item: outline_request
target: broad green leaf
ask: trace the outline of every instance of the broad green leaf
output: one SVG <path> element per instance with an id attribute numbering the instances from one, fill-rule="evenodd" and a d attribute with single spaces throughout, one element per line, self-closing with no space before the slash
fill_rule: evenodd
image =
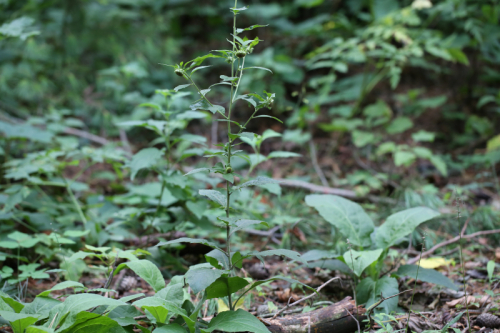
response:
<path id="1" fill-rule="evenodd" d="M 266 227 L 268 228 L 269 227 L 268 223 L 263 221 L 257 220 L 251 220 L 243 219 L 235 222 L 232 226 L 230 235 L 231 235 L 238 231 L 246 229 L 251 226 L 257 225 L 261 225 Z"/>
<path id="2" fill-rule="evenodd" d="M 226 195 L 223 194 L 218 191 L 214 190 L 199 190 L 199 194 L 207 197 L 213 201 L 219 204 L 224 208 L 226 208 L 227 203 L 227 199 Z"/>
<path id="3" fill-rule="evenodd" d="M 165 287 L 165 281 L 160 271 L 156 265 L 150 261 L 145 259 L 143 260 L 139 260 L 131 261 L 124 263 L 120 264 L 115 271 L 115 274 L 125 267 L 127 267 L 134 271 L 135 273 L 143 279 L 157 292 Z"/>
<path id="4" fill-rule="evenodd" d="M 37 297 L 42 296 L 47 296 L 53 291 L 60 290 L 68 288 L 76 288 L 87 289 L 84 285 L 78 282 L 74 281 L 65 281 L 60 283 L 59 283 L 54 286 L 50 289 L 43 292 L 38 295 Z"/>
<path id="5" fill-rule="evenodd" d="M 428 269 L 414 265 L 402 265 L 394 274 L 398 276 L 408 276 L 414 279 L 417 279 L 422 281 L 437 284 L 449 288 L 453 290 L 458 290 L 458 287 L 448 278 L 439 272 L 433 269 Z"/>
<path id="6" fill-rule="evenodd" d="M 374 229 L 374 223 L 359 204 L 335 195 L 308 195 L 305 199 L 307 205 L 315 208 L 326 221 L 337 227 L 344 237 L 348 239 L 354 245 L 364 247 L 371 245 L 371 240 L 370 236 Z"/>
<path id="7" fill-rule="evenodd" d="M 207 299 L 218 298 L 225 297 L 238 291 L 246 287 L 249 283 L 248 281 L 240 277 L 226 277 L 222 276 L 215 280 L 211 285 L 206 288 L 206 295 Z"/>
<path id="8" fill-rule="evenodd" d="M 176 304 L 168 300 L 163 299 L 156 297 L 147 297 L 137 301 L 131 304 L 142 309 L 148 310 L 154 317 L 158 323 L 167 323 L 170 318 L 175 315 L 187 315 L 184 309 L 181 308 Z"/>
<path id="9" fill-rule="evenodd" d="M 7 294 L 4 294 L 2 295 L 0 292 L 0 296 L 4 302 L 8 304 L 16 313 L 20 313 L 21 312 L 25 305 L 22 303 L 15 300 L 8 296 L 3 296 Z"/>
<path id="10" fill-rule="evenodd" d="M 388 217 L 384 224 L 377 229 L 375 237 L 375 242 L 378 248 L 385 249 L 395 244 L 400 239 L 412 233 L 420 224 L 440 215 L 439 213 L 429 208 L 423 207 L 415 207 L 394 214 Z"/>
<path id="11" fill-rule="evenodd" d="M 218 246 L 204 239 L 196 239 L 183 237 L 177 239 L 165 242 L 161 242 L 155 246 L 161 246 L 174 244 L 186 242 L 184 243 L 197 243 L 205 245 L 213 248 L 222 251 Z"/>
<path id="12" fill-rule="evenodd" d="M 55 306 L 59 305 L 61 302 L 57 300 L 50 297 L 37 296 L 31 303 L 26 304 L 24 308 L 19 312 L 22 314 L 26 314 L 37 315 L 39 318 L 48 316 L 51 309 Z"/>
<path id="13" fill-rule="evenodd" d="M 363 147 L 370 143 L 374 143 L 375 138 L 374 134 L 369 132 L 357 130 L 356 130 L 352 132 L 352 134 L 353 142 L 356 147 Z"/>
<path id="14" fill-rule="evenodd" d="M 11 326 L 14 333 L 24 333 L 25 329 L 29 326 L 35 323 L 38 319 L 39 315 L 25 314 L 16 313 L 12 312 L 4 311 L 0 311 L 0 317 L 9 322 Z"/>
<path id="15" fill-rule="evenodd" d="M 172 302 L 178 306 L 181 307 L 184 300 L 184 293 L 183 289 L 184 283 L 180 283 L 174 284 L 171 282 L 164 288 L 157 292 L 154 296 L 163 299 L 168 300 Z"/>
<path id="16" fill-rule="evenodd" d="M 385 142 L 381 144 L 380 144 L 377 149 L 376 154 L 377 155 L 379 156 L 390 152 L 394 152 L 396 150 L 396 146 L 394 142 Z"/>
<path id="17" fill-rule="evenodd" d="M 412 138 L 413 140 L 418 142 L 422 141 L 429 142 L 433 142 L 435 138 L 435 133 L 422 130 L 412 134 Z"/>
<path id="18" fill-rule="evenodd" d="M 405 151 L 396 151 L 394 155 L 394 162 L 396 166 L 400 166 L 403 165 L 408 166 L 412 164 L 415 160 L 416 159 L 416 155 L 414 153 Z"/>
<path id="19" fill-rule="evenodd" d="M 0 35 L 4 35 L 10 37 L 17 37 L 24 41 L 31 36 L 40 34 L 40 31 L 36 30 L 33 25 L 36 21 L 32 18 L 23 16 L 6 23 L 2 24 L 0 27 Z"/>
<path id="20" fill-rule="evenodd" d="M 193 69 L 191 73 L 192 74 L 199 70 L 210 67 L 212 66 L 210 65 L 206 66 L 200 66 Z"/>
<path id="21" fill-rule="evenodd" d="M 59 333 L 86 333 L 90 332 L 95 333 L 106 333 L 110 332 L 115 333 L 126 333 L 126 331 L 114 320 L 96 313 L 80 312 L 73 316 L 67 318 L 66 321 L 70 320 L 74 323 L 71 326 L 64 329 L 60 328 L 56 331 Z"/>
<path id="22" fill-rule="evenodd" d="M 365 304 L 365 308 L 367 308 L 381 299 L 381 296 L 388 297 L 399 293 L 398 283 L 397 279 L 386 276 L 384 276 L 375 282 L 371 277 L 363 279 L 356 288 L 356 292 L 358 300 L 358 304 Z M 391 312 L 397 310 L 399 296 L 396 296 L 381 303 L 375 310 L 376 312 L 389 314 Z"/>
<path id="23" fill-rule="evenodd" d="M 132 157 L 132 159 L 128 165 L 131 170 L 131 180 L 135 180 L 134 179 L 139 170 L 146 168 L 149 168 L 156 165 L 161 159 L 164 153 L 156 148 L 145 148 L 140 151 Z"/>
<path id="24" fill-rule="evenodd" d="M 222 251 L 217 249 L 215 249 L 204 255 L 206 259 L 213 267 L 214 267 L 218 269 L 229 269 L 229 259 L 225 252 Z"/>
<path id="25" fill-rule="evenodd" d="M 432 155 L 429 159 L 429 160 L 443 176 L 447 176 L 447 166 L 444 160 L 440 157 L 436 155 Z"/>
<path id="26" fill-rule="evenodd" d="M 202 330 L 206 332 L 211 332 L 215 330 L 226 332 L 240 332 L 247 331 L 255 333 L 270 333 L 270 332 L 263 323 L 254 316 L 246 311 L 241 309 L 236 310 L 238 311 L 225 311 L 217 315 L 217 317 L 213 318 L 210 322 L 207 329 Z"/>
<path id="27" fill-rule="evenodd" d="M 307 263 L 307 260 L 303 259 L 300 254 L 298 252 L 286 249 L 275 249 L 277 250 L 255 251 L 251 252 L 244 256 L 255 256 L 263 261 L 262 257 L 271 256 L 283 256 L 291 259 L 294 261 L 299 261 L 305 264 Z"/>
<path id="28" fill-rule="evenodd" d="M 465 65 L 469 66 L 469 61 L 466 55 L 460 49 L 454 48 L 453 48 L 446 49 L 450 55 L 452 59 Z"/>
<path id="29" fill-rule="evenodd" d="M 200 264 L 192 266 L 185 275 L 186 281 L 190 286 L 194 293 L 197 293 L 205 289 L 213 283 L 220 277 L 224 274 L 227 274 L 227 271 L 215 269 L 209 264 Z"/>
<path id="30" fill-rule="evenodd" d="M 176 323 L 172 323 L 174 324 L 162 325 L 157 327 L 153 332 L 154 333 L 185 333 L 187 332 L 185 328 L 184 328 L 180 325 Z"/>
<path id="31" fill-rule="evenodd" d="M 143 293 L 137 293 L 139 294 L 128 295 L 130 296 L 125 296 L 120 298 L 120 301 L 124 302 L 128 302 L 137 298 L 140 298 L 145 296 L 145 294 Z"/>
<path id="32" fill-rule="evenodd" d="M 105 297 L 95 294 L 84 294 L 69 295 L 64 302 L 52 308 L 49 313 L 48 320 L 56 319 L 53 326 L 54 327 L 60 326 L 59 330 L 62 331 L 72 326 L 75 322 L 78 314 L 95 307 L 103 305 L 113 306 L 128 305 L 121 301 Z"/>
<path id="33" fill-rule="evenodd" d="M 410 118 L 406 117 L 397 117 L 390 123 L 386 129 L 387 133 L 390 134 L 394 134 L 401 133 L 413 127 L 413 122 Z"/>
<path id="34" fill-rule="evenodd" d="M 264 177 L 260 176 L 252 180 L 246 182 L 238 186 L 233 187 L 232 189 L 233 191 L 250 186 L 262 185 L 266 184 L 275 183 L 279 183 L 280 181 L 272 179 L 273 178 Z"/>
<path id="35" fill-rule="evenodd" d="M 25 333 L 54 333 L 55 331 L 51 328 L 49 328 L 41 326 L 28 326 L 30 327 L 26 328 Z"/>
<path id="36" fill-rule="evenodd" d="M 375 249 L 377 250 L 365 251 L 359 251 L 352 250 L 348 251 L 343 254 L 343 258 L 348 267 L 354 272 L 356 276 L 360 277 L 362 273 L 367 267 L 378 259 L 380 255 L 383 251 L 383 249 Z"/>

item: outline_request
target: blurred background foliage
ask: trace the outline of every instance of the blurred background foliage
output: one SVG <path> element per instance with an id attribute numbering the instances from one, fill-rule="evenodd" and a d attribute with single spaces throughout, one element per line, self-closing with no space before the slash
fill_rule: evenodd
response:
<path id="1" fill-rule="evenodd" d="M 263 39 L 248 58 L 248 63 L 272 69 L 274 76 L 262 71 L 248 72 L 239 90 L 247 94 L 268 89 L 276 94 L 273 115 L 283 120 L 284 124 L 263 118 L 262 127 L 250 129 L 259 133 L 269 127 L 282 134 L 282 141 L 267 140 L 260 149 L 266 153 L 283 146 L 304 156 L 289 162 L 263 163 L 258 171 L 280 177 L 288 176 L 329 186 L 353 189 L 361 198 L 369 193 L 397 198 L 399 207 L 427 206 L 439 209 L 451 201 L 449 193 L 458 185 L 474 204 L 492 204 L 493 209 L 479 210 L 477 219 L 493 227 L 498 217 L 498 170 L 500 159 L 500 9 L 499 0 L 348 0 L 319 0 L 253 1 L 240 4 L 251 6 L 239 19 L 239 28 L 271 22 L 268 27 L 249 31 L 247 37 Z M 216 215 L 204 200 L 197 199 L 197 190 L 207 185 L 216 187 L 218 181 L 201 175 L 188 179 L 172 170 L 151 169 L 163 179 L 164 187 L 141 172 L 135 183 L 125 181 L 124 170 L 130 167 L 135 176 L 133 153 L 115 148 L 123 144 L 123 133 L 127 133 L 134 152 L 139 148 L 158 145 L 163 137 L 147 126 L 124 130 L 116 124 L 164 117 L 145 103 L 163 103 L 166 96 L 170 110 L 186 110 L 189 104 L 182 98 L 186 93 L 172 94 L 166 90 L 183 83 L 166 65 L 193 59 L 206 50 L 222 49 L 232 18 L 229 1 L 161 0 L 0 0 L 0 153 L 4 163 L 2 183 L 2 231 L 11 231 L 20 226 L 25 233 L 52 230 L 65 232 L 83 224 L 88 243 L 104 244 L 133 237 L 131 231 L 167 232 L 186 220 L 209 227 Z M 205 152 L 194 143 L 219 141 L 226 135 L 209 124 L 211 115 L 175 120 L 171 135 L 182 135 L 186 129 L 205 138 L 195 138 L 166 153 L 166 163 L 194 164 Z M 297 217 L 308 213 L 308 208 L 296 208 L 292 203 L 302 200 L 302 195 L 286 194 L 272 204 L 258 195 L 260 201 L 249 206 L 247 201 L 255 195 L 243 190 L 235 204 L 261 219 L 287 208 L 291 216 L 279 216 L 274 223 L 295 226 Z M 196 77 L 202 87 L 217 82 L 220 63 L 210 58 L 206 63 L 214 66 Z M 49 256 L 54 245 L 49 239 L 37 252 Z M 99 136 L 67 136 L 67 128 Z M 241 105 L 235 115 L 242 118 L 251 110 Z M 372 213 L 386 216 L 381 207 L 367 205 Z M 280 196 L 281 189 L 263 189 Z M 304 228 L 307 237 L 317 231 Z M 312 173 L 311 164 L 319 164 Z"/>

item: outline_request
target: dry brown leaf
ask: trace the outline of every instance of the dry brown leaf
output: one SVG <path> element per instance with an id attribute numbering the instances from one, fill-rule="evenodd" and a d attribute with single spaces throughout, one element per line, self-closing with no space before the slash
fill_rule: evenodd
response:
<path id="1" fill-rule="evenodd" d="M 472 309 L 476 309 L 484 306 L 490 303 L 491 303 L 490 297 L 488 296 L 483 296 L 479 299 L 473 296 L 467 296 L 467 301 L 469 304 L 469 308 Z M 445 303 L 450 307 L 455 307 L 460 304 L 463 308 L 466 305 L 465 300 L 465 295 L 464 297 Z M 479 307 L 476 305 L 479 304 Z"/>

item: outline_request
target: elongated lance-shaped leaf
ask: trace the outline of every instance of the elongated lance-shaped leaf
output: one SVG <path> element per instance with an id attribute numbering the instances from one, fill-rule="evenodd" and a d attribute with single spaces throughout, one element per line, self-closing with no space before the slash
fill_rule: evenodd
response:
<path id="1" fill-rule="evenodd" d="M 258 220 L 253 220 L 243 219 L 236 221 L 232 226 L 230 236 L 236 232 L 251 227 L 249 226 L 260 225 L 267 227 L 269 227 L 268 223 L 264 221 Z"/>
<path id="2" fill-rule="evenodd" d="M 234 190 L 238 190 L 245 187 L 251 186 L 262 185 L 272 183 L 279 183 L 280 181 L 271 178 L 265 177 L 258 177 L 254 179 L 244 183 L 238 186 L 233 187 L 232 189 Z"/>
<path id="3" fill-rule="evenodd" d="M 199 194 L 207 197 L 213 201 L 217 202 L 219 204 L 225 208 L 226 208 L 227 202 L 227 196 L 215 190 L 199 190 Z"/>

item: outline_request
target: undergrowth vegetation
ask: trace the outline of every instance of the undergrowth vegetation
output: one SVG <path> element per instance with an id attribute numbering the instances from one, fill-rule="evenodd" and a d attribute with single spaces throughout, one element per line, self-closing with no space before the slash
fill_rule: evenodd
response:
<path id="1" fill-rule="evenodd" d="M 468 308 L 477 304 L 467 265 L 477 255 L 486 273 L 482 279 L 492 303 L 483 312 L 498 310 L 499 282 L 500 185 L 497 167 L 500 161 L 499 68 L 500 4 L 463 0 L 427 1 L 297 1 L 255 4 L 250 6 L 222 1 L 209 5 L 180 0 L 174 5 L 159 0 L 55 1 L 46 7 L 33 0 L 23 4 L 7 0 L 0 4 L 0 92 L 0 155 L 2 159 L 0 229 L 0 325 L 16 333 L 54 332 L 275 332 L 265 315 L 274 319 L 294 305 L 303 303 L 302 313 L 321 309 L 348 296 L 353 298 L 358 330 L 388 332 L 395 330 L 448 332 L 461 322 L 470 331 L 474 323 Z M 441 326 L 414 327 L 415 300 L 420 285 L 432 285 L 438 295 L 432 309 L 439 304 L 441 294 L 466 298 Z M 325 302 L 311 302 L 327 284 L 331 289 Z M 458 242 L 460 251 L 443 251 Z M 193 55 L 190 61 L 180 61 L 181 54 Z M 201 16 L 213 29 L 202 29 Z M 298 331 L 308 333 L 313 322 Z M 480 236 L 480 243 L 465 243 Z"/>

